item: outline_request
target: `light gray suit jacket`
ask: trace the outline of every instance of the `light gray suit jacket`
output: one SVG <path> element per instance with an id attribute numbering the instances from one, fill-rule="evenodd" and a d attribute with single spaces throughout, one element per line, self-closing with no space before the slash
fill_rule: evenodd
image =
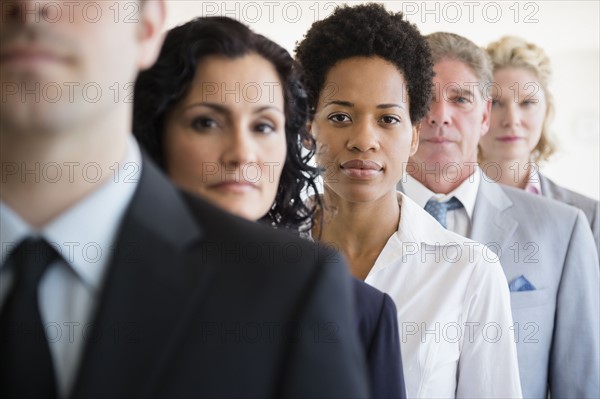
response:
<path id="1" fill-rule="evenodd" d="M 547 387 L 553 398 L 600 398 L 600 333 L 599 329 L 600 305 L 600 282 L 597 252 L 583 213 L 577 209 L 543 197 L 531 195 L 521 190 L 505 187 L 482 178 L 472 217 L 471 238 L 488 245 L 497 252 L 509 283 L 522 274 L 536 289 L 532 291 L 511 292 L 511 298 L 522 388 L 524 397 L 546 398 Z"/>
<path id="2" fill-rule="evenodd" d="M 600 283 L 598 256 L 588 224 L 582 212 L 575 208 L 541 196 L 535 196 L 523 191 L 500 185 L 482 177 L 473 213 L 470 238 L 487 245 L 498 255 L 509 283 L 522 275 L 536 288 L 530 291 L 511 292 L 511 299 L 522 389 L 525 398 L 546 398 L 549 388 L 552 398 L 600 398 Z"/>
<path id="3" fill-rule="evenodd" d="M 540 183 L 543 196 L 547 196 L 556 200 L 576 207 L 582 210 L 587 218 L 591 227 L 597 248 L 600 256 L 600 202 L 598 201 L 560 186 L 542 174 L 539 174 Z"/>

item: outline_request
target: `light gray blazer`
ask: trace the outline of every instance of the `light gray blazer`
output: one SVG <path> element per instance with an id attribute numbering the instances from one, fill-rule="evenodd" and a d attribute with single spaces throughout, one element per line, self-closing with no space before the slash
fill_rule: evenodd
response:
<path id="1" fill-rule="evenodd" d="M 510 292 L 523 398 L 547 398 L 548 389 L 552 398 L 600 398 L 600 283 L 598 254 L 586 218 L 580 210 L 545 197 L 532 195 L 524 191 L 500 185 L 482 177 L 473 213 L 470 238 L 486 245 L 498 255 L 509 284 L 521 275 L 533 285 L 535 290 Z M 403 190 L 399 182 L 398 189 Z"/>
<path id="2" fill-rule="evenodd" d="M 576 207 L 582 210 L 587 218 L 591 227 L 597 248 L 600 256 L 600 202 L 593 199 L 560 186 L 542 174 L 538 174 L 539 176 L 542 193 L 542 195 L 552 198 L 556 200 Z"/>
<path id="3" fill-rule="evenodd" d="M 542 196 L 535 196 L 518 189 L 502 186 L 482 178 L 473 214 L 470 238 L 488 245 L 498 254 L 509 283 L 522 275 L 536 288 L 531 291 L 510 292 L 522 388 L 525 398 L 546 398 L 548 387 L 552 398 L 600 398 L 600 282 L 597 250 L 585 216 L 580 210 Z"/>

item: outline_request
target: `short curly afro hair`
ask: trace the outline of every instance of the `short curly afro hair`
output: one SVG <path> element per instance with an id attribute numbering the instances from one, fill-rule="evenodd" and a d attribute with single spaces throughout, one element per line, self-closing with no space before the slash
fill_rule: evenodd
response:
<path id="1" fill-rule="evenodd" d="M 353 57 L 379 57 L 395 65 L 403 75 L 406 81 L 410 104 L 410 120 L 414 124 L 421 120 L 427 113 L 432 93 L 433 63 L 428 44 L 415 25 L 405 20 L 401 12 L 395 13 L 387 11 L 382 4 L 368 4 L 364 5 L 350 6 L 345 5 L 337 8 L 331 16 L 323 20 L 315 22 L 306 34 L 303 40 L 296 45 L 296 57 L 304 69 L 309 102 L 312 110 L 315 108 L 329 70 L 338 62 Z"/>

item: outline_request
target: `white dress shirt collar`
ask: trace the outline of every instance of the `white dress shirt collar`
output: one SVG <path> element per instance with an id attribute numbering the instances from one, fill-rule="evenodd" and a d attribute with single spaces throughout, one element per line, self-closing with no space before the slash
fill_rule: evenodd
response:
<path id="1" fill-rule="evenodd" d="M 397 196 L 401 211 L 398 229 L 396 233 L 398 238 L 402 242 L 408 242 L 417 244 L 436 245 L 444 245 L 448 240 L 449 235 L 453 234 L 442 228 L 436 220 L 432 217 L 418 204 L 407 195 L 398 191 Z M 419 223 L 414 222 L 419 219 Z"/>
<path id="2" fill-rule="evenodd" d="M 444 228 L 416 202 L 405 193 L 399 192 L 397 193 L 400 209 L 400 219 L 397 231 L 389 238 L 383 250 L 378 257 L 368 276 L 372 275 L 401 259 L 403 259 L 423 250 L 423 246 L 428 248 L 451 245 L 455 245 L 465 239 Z"/>
<path id="3" fill-rule="evenodd" d="M 475 167 L 473 173 L 466 179 L 454 190 L 447 194 L 434 193 L 417 180 L 407 174 L 402 182 L 403 192 L 421 207 L 424 208 L 428 200 L 434 197 L 439 201 L 443 202 L 447 201 L 453 197 L 455 197 L 461 202 L 465 209 L 470 220 L 472 217 L 482 174 L 479 167 Z"/>
<path id="4" fill-rule="evenodd" d="M 131 134 L 128 139 L 128 147 L 126 157 L 118 169 L 102 172 L 111 174 L 110 178 L 95 191 L 56 218 L 38 231 L 33 228 L 4 203 L 0 201 L 0 235 L 2 243 L 2 253 L 0 266 L 1 270 L 8 255 L 22 240 L 30 236 L 40 236 L 56 247 L 67 263 L 83 282 L 91 289 L 98 290 L 112 253 L 112 248 L 123 216 L 137 187 L 141 173 L 142 161 L 139 146 Z"/>

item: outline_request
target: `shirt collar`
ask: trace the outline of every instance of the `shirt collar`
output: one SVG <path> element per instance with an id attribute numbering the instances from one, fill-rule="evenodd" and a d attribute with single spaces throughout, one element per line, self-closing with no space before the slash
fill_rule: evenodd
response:
<path id="1" fill-rule="evenodd" d="M 404 193 L 398 191 L 397 195 L 401 213 L 397 231 L 390 237 L 376 261 L 367 278 L 381 270 L 386 268 L 391 265 L 399 259 L 403 259 L 403 263 L 409 257 L 413 256 L 422 250 L 422 246 L 435 247 L 456 245 L 466 239 L 444 228 L 419 205 Z"/>
<path id="2" fill-rule="evenodd" d="M 400 218 L 398 228 L 396 234 L 400 242 L 410 243 L 414 243 L 418 245 L 422 243 L 427 243 L 427 238 L 431 237 L 431 235 L 423 234 L 421 230 L 422 224 L 420 223 L 414 223 L 415 219 L 420 211 L 423 211 L 423 208 L 405 194 L 398 192 L 397 195 L 400 208 Z"/>
<path id="3" fill-rule="evenodd" d="M 16 246 L 19 243 L 23 240 L 28 237 L 37 235 L 37 233 L 20 217 L 9 207 L 4 202 L 0 201 L 0 231 L 1 245 L 0 270 L 2 269 L 8 256 Z"/>
<path id="4" fill-rule="evenodd" d="M 397 236 L 401 242 L 408 243 L 435 245 L 444 245 L 452 241 L 448 237 L 455 234 L 444 228 L 423 209 L 423 208 L 404 193 L 398 192 L 398 201 L 400 205 L 401 213 L 397 232 Z"/>
<path id="5" fill-rule="evenodd" d="M 120 223 L 138 184 L 142 166 L 140 148 L 131 134 L 128 138 L 128 147 L 126 156 L 117 173 L 111 170 L 111 177 L 96 190 L 60 215 L 37 232 L 5 204 L 0 202 L 2 253 L 0 268 L 2 267 L 7 256 L 18 243 L 27 237 L 39 235 L 59 249 L 64 259 L 85 284 L 94 289 L 99 288 L 113 251 L 113 246 Z"/>
<path id="6" fill-rule="evenodd" d="M 537 166 L 529 166 L 529 173 L 528 180 L 525 187 L 525 191 L 537 195 L 541 195 L 542 191 L 541 186 L 540 179 Z"/>
<path id="7" fill-rule="evenodd" d="M 479 167 L 475 167 L 473 173 L 466 179 L 454 190 L 447 194 L 434 193 L 417 180 L 407 174 L 402 184 L 403 192 L 422 208 L 424 208 L 427 202 L 433 197 L 437 200 L 443 202 L 455 197 L 461 202 L 470 220 L 473 213 L 481 178 L 481 172 Z"/>

